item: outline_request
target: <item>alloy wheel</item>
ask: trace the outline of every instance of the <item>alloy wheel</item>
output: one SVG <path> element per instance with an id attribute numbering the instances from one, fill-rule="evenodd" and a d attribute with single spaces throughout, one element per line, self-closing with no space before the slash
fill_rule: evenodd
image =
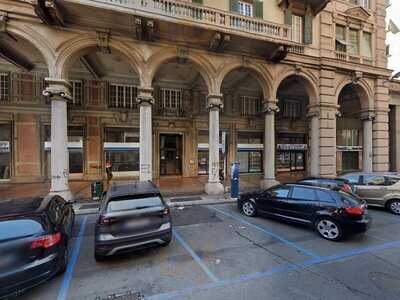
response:
<path id="1" fill-rule="evenodd" d="M 255 214 L 255 205 L 251 202 L 249 201 L 245 201 L 247 202 L 243 203 L 242 208 L 243 213 L 247 216 L 254 216 Z"/>
<path id="2" fill-rule="evenodd" d="M 323 219 L 319 221 L 317 225 L 317 229 L 321 236 L 329 240 L 335 240 L 339 238 L 340 236 L 340 230 L 338 226 L 332 221 L 325 219 Z"/>
<path id="3" fill-rule="evenodd" d="M 400 214 L 400 201 L 396 200 L 391 202 L 389 207 L 392 213 L 393 212 L 395 214 Z"/>

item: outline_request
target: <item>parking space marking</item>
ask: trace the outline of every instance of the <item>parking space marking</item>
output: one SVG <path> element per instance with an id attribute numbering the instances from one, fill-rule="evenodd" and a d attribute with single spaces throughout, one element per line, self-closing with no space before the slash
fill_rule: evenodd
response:
<path id="1" fill-rule="evenodd" d="M 320 258 L 320 256 L 300 246 L 295 243 L 283 238 L 277 234 L 268 230 L 264 228 L 249 222 L 241 218 L 227 212 L 214 207 L 210 207 L 220 213 L 230 218 L 238 221 L 249 226 L 262 232 L 267 235 L 276 239 L 280 241 L 286 245 L 294 248 L 306 255 L 316 259 Z"/>
<path id="2" fill-rule="evenodd" d="M 89 216 L 85 216 L 81 224 L 77 239 L 74 245 L 73 251 L 71 257 L 71 259 L 67 267 L 67 269 L 64 275 L 58 295 L 57 300 L 65 300 L 67 297 L 68 292 L 73 273 L 75 265 L 77 261 L 81 245 L 85 230 L 88 217 Z"/>
<path id="3" fill-rule="evenodd" d="M 203 261 L 196 253 L 184 240 L 178 232 L 174 229 L 172 229 L 173 235 L 192 257 L 207 275 L 213 282 L 217 282 L 220 280 L 213 273 L 206 265 Z"/>
<path id="4" fill-rule="evenodd" d="M 226 279 L 211 283 L 189 287 L 179 291 L 175 291 L 158 294 L 145 298 L 148 300 L 155 300 L 178 299 L 187 295 L 191 295 L 196 292 L 206 291 L 211 289 L 229 286 L 246 282 L 253 280 L 270 277 L 276 274 L 305 269 L 319 264 L 337 262 L 347 258 L 356 256 L 376 251 L 400 247 L 400 241 L 395 241 L 393 242 L 385 243 L 381 245 L 360 248 L 334 255 L 324 257 L 314 258 L 298 264 L 291 264 L 289 263 L 264 272 L 260 272 L 244 275 L 229 279 Z"/>

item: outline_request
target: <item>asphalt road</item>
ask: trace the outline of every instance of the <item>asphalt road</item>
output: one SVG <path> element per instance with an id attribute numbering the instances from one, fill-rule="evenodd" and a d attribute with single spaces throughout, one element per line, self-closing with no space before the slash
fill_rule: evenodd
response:
<path id="1" fill-rule="evenodd" d="M 400 218 L 381 210 L 370 210 L 373 220 L 372 228 L 365 234 L 354 236 L 341 242 L 326 242 L 309 228 L 267 219 L 245 217 L 238 212 L 235 205 L 201 206 L 173 210 L 174 238 L 170 245 L 112 258 L 99 264 L 93 258 L 93 236 L 95 215 L 79 216 L 76 225 L 69 268 L 66 273 L 26 293 L 19 299 L 55 299 L 59 300 L 72 299 L 152 299 L 202 299 L 206 300 L 229 299 L 353 299 L 400 299 Z"/>

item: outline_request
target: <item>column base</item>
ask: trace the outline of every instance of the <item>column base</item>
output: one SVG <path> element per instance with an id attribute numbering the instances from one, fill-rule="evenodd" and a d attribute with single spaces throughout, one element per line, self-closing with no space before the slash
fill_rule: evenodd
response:
<path id="1" fill-rule="evenodd" d="M 74 202 L 74 197 L 72 193 L 68 188 L 67 190 L 59 191 L 50 191 L 49 194 L 50 195 L 52 196 L 55 195 L 61 196 L 65 201 L 70 202 Z"/>
<path id="2" fill-rule="evenodd" d="M 260 187 L 264 189 L 267 189 L 273 186 L 280 184 L 275 178 L 263 178 L 260 183 Z"/>
<path id="3" fill-rule="evenodd" d="M 219 182 L 207 182 L 205 186 L 205 192 L 209 195 L 220 195 L 224 194 L 224 186 Z"/>

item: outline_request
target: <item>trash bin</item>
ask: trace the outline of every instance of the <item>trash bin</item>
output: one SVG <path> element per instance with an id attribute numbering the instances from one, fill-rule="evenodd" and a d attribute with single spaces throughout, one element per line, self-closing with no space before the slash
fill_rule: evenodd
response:
<path id="1" fill-rule="evenodd" d="M 99 181 L 95 181 L 97 182 L 92 182 L 91 187 L 91 200 L 94 201 L 99 201 L 102 195 L 103 189 L 103 182 Z"/>

